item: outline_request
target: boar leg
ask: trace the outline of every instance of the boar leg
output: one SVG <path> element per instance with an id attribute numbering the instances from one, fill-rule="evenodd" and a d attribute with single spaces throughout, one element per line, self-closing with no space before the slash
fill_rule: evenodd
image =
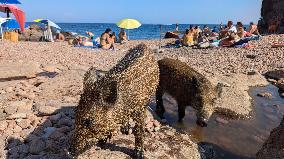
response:
<path id="1" fill-rule="evenodd" d="M 124 122 L 121 128 L 121 133 L 125 135 L 129 135 L 130 126 L 129 121 L 125 122 Z"/>
<path id="2" fill-rule="evenodd" d="M 164 108 L 162 96 L 163 96 L 163 91 L 161 87 L 159 85 L 156 92 L 156 112 L 158 116 L 162 119 L 164 118 L 163 116 L 165 112 L 165 108 Z"/>
<path id="3" fill-rule="evenodd" d="M 185 116 L 185 106 L 182 105 L 178 105 L 178 106 L 179 120 L 177 121 L 181 122 L 182 122 L 182 121 Z"/>
<path id="4" fill-rule="evenodd" d="M 139 110 L 134 113 L 135 114 L 133 118 L 133 119 L 135 122 L 134 133 L 133 131 L 135 138 L 135 158 L 140 159 L 144 159 L 144 135 L 145 129 L 144 131 L 145 125 L 145 121 L 144 121 L 146 117 L 145 108 L 142 108 L 144 109 L 139 111 Z"/>

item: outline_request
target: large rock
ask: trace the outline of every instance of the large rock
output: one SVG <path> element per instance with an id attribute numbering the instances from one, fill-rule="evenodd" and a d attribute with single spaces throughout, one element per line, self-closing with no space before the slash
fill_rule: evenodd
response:
<path id="1" fill-rule="evenodd" d="M 283 120 L 279 127 L 275 128 L 271 133 L 270 136 L 263 146 L 261 150 L 257 153 L 257 159 L 283 159 L 284 157 L 284 118 Z"/>
<path id="2" fill-rule="evenodd" d="M 262 19 L 259 22 L 259 26 L 262 32 L 267 32 L 269 27 L 271 28 L 275 28 L 275 31 L 279 33 L 284 33 L 284 30 L 280 29 L 284 27 L 284 1 L 280 0 L 263 0 L 262 3 L 261 15 Z"/>
<path id="3" fill-rule="evenodd" d="M 40 66 L 38 63 L 29 61 L 21 61 L 15 62 L 1 61 L 0 64 L 0 83 L 2 79 L 2 81 L 16 79 L 21 79 L 33 77 L 36 77 L 38 73 L 42 72 L 41 68 L 40 70 Z"/>
<path id="4" fill-rule="evenodd" d="M 40 26 L 35 25 L 31 25 L 29 28 L 24 31 L 24 33 L 20 34 L 19 35 L 19 40 L 22 41 L 33 41 L 37 42 L 42 40 L 43 32 L 42 28 L 38 27 Z"/>

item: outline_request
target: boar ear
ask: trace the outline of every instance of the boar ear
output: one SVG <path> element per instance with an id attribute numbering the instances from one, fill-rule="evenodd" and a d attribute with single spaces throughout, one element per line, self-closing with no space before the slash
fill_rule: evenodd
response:
<path id="1" fill-rule="evenodd" d="M 102 95 L 104 102 L 106 102 L 108 104 L 114 104 L 116 102 L 117 98 L 117 83 L 116 81 L 112 81 L 109 83 L 104 87 L 103 86 Z"/>

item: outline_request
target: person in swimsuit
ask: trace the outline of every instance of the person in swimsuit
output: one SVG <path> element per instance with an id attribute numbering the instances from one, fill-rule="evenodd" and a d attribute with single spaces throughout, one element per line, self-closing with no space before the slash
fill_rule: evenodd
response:
<path id="1" fill-rule="evenodd" d="M 104 33 L 101 35 L 100 40 L 100 44 L 102 49 L 107 49 L 105 50 L 111 49 L 115 49 L 113 40 L 111 39 L 110 35 L 112 31 L 109 27 L 108 29 L 106 29 Z"/>
<path id="2" fill-rule="evenodd" d="M 122 27 L 119 34 L 119 42 L 122 44 L 126 42 L 127 40 L 127 36 L 125 31 Z"/>
<path id="3" fill-rule="evenodd" d="M 257 25 L 252 22 L 251 21 L 250 26 L 248 31 L 250 34 L 259 35 L 261 34 L 259 33 Z"/>
<path id="4" fill-rule="evenodd" d="M 242 23 L 241 22 L 237 22 L 237 34 L 240 38 L 244 38 L 246 35 L 246 31 L 245 31 Z"/>

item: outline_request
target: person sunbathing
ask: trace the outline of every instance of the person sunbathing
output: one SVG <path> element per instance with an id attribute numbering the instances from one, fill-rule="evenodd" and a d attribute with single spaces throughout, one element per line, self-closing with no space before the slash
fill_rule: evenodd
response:
<path id="1" fill-rule="evenodd" d="M 256 35 L 260 35 L 259 31 L 258 30 L 258 26 L 252 22 L 251 21 L 250 26 L 248 30 L 248 33 Z"/>
<path id="2" fill-rule="evenodd" d="M 65 36 L 61 33 L 59 32 L 61 31 L 57 31 L 56 34 L 55 38 L 57 42 L 58 41 L 65 41 Z"/>
<path id="3" fill-rule="evenodd" d="M 128 38 L 127 40 L 127 36 L 125 31 L 122 27 L 119 34 L 119 37 L 118 42 L 120 42 L 122 44 L 126 42 L 127 42 Z"/>
<path id="4" fill-rule="evenodd" d="M 112 31 L 109 27 L 108 29 L 106 29 L 104 33 L 101 35 L 100 40 L 100 44 L 102 49 L 107 49 L 105 50 L 111 49 L 115 49 L 113 40 L 111 39 L 110 35 Z"/>
<path id="5" fill-rule="evenodd" d="M 188 46 L 186 47 L 194 45 L 193 36 L 193 35 L 188 28 L 187 30 L 186 28 L 186 31 L 184 35 L 183 36 L 181 41 L 183 46 Z"/>

